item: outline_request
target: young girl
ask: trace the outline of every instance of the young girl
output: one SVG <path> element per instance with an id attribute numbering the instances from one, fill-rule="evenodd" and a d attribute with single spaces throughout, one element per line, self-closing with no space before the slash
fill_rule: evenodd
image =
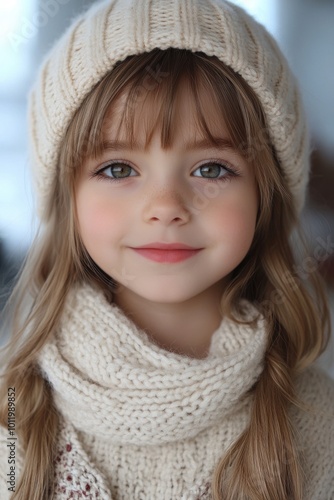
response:
<path id="1" fill-rule="evenodd" d="M 329 500 L 334 498 L 334 387 L 326 375 L 311 365 L 327 345 L 329 322 L 325 297 L 315 270 L 307 273 L 295 254 L 297 220 L 304 203 L 309 167 L 309 141 L 297 87 L 287 63 L 270 35 L 241 9 L 223 0 L 106 0 L 80 16 L 46 57 L 30 96 L 31 161 L 38 197 L 41 227 L 7 306 L 11 339 L 2 354 L 1 405 L 0 498 L 7 499 L 204 500 Z"/>

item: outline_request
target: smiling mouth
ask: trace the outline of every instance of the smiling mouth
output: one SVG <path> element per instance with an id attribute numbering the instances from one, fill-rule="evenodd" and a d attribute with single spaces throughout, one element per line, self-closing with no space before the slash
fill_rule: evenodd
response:
<path id="1" fill-rule="evenodd" d="M 165 263 L 175 263 L 183 261 L 190 258 L 195 255 L 199 253 L 202 249 L 182 249 L 178 248 L 174 249 L 148 248 L 131 248 L 136 252 L 145 258 L 156 262 Z"/>

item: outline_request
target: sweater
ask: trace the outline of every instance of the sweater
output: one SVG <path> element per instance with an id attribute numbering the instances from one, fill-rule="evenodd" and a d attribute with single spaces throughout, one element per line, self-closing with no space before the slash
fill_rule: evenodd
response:
<path id="1" fill-rule="evenodd" d="M 55 500 L 76 499 L 82 498 L 112 500 L 211 500 L 211 476 L 219 460 L 248 425 L 253 396 L 250 390 L 261 374 L 267 342 L 265 322 L 252 305 L 245 301 L 241 303 L 243 317 L 254 320 L 252 326 L 237 323 L 225 317 L 213 335 L 208 355 L 203 359 L 195 359 L 165 350 L 155 344 L 146 332 L 138 328 L 116 304 L 107 302 L 102 292 L 88 285 L 82 285 L 69 293 L 57 333 L 42 348 L 38 360 L 43 375 L 51 385 L 56 407 L 61 414 L 55 463 Z M 304 371 L 296 381 L 298 395 L 315 410 L 306 412 L 293 407 L 291 413 L 298 437 L 298 449 L 303 459 L 306 482 L 305 500 L 334 500 L 334 384 L 320 369 L 313 367 Z M 0 429 L 0 499 L 5 500 L 11 498 L 6 484 L 8 471 L 8 429 Z M 16 444 L 16 485 L 22 466 L 22 451 L 18 440 Z"/>

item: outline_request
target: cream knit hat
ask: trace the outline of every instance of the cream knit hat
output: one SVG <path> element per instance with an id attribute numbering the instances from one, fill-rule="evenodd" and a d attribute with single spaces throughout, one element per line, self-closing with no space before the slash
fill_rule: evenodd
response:
<path id="1" fill-rule="evenodd" d="M 29 113 L 30 157 L 37 189 L 39 214 L 42 218 L 56 174 L 57 158 L 66 129 L 74 113 L 97 82 L 120 61 L 128 56 L 150 51 L 155 48 L 166 49 L 170 47 L 204 52 L 208 55 L 217 57 L 243 77 L 258 95 L 267 118 L 270 136 L 287 179 L 298 213 L 303 208 L 309 171 L 309 140 L 304 113 L 295 79 L 276 43 L 263 27 L 240 8 L 224 0 L 107 0 L 93 4 L 91 8 L 76 19 L 44 59 L 37 79 L 29 95 Z"/>

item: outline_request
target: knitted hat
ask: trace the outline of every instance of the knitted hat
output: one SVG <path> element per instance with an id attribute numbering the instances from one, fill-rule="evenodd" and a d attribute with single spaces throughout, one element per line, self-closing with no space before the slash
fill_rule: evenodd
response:
<path id="1" fill-rule="evenodd" d="M 166 49 L 171 47 L 203 52 L 210 56 L 215 56 L 242 76 L 259 97 L 266 115 L 270 136 L 287 179 L 297 213 L 301 210 L 304 203 L 309 170 L 309 140 L 304 113 L 295 79 L 276 43 L 266 30 L 243 10 L 230 2 L 223 0 L 106 0 L 95 4 L 76 19 L 47 55 L 43 62 L 36 82 L 29 95 L 29 117 L 30 153 L 35 183 L 37 188 L 39 213 L 42 218 L 55 176 L 58 155 L 65 132 L 73 115 L 89 92 L 116 63 L 128 56 L 150 51 L 155 48 Z"/>

